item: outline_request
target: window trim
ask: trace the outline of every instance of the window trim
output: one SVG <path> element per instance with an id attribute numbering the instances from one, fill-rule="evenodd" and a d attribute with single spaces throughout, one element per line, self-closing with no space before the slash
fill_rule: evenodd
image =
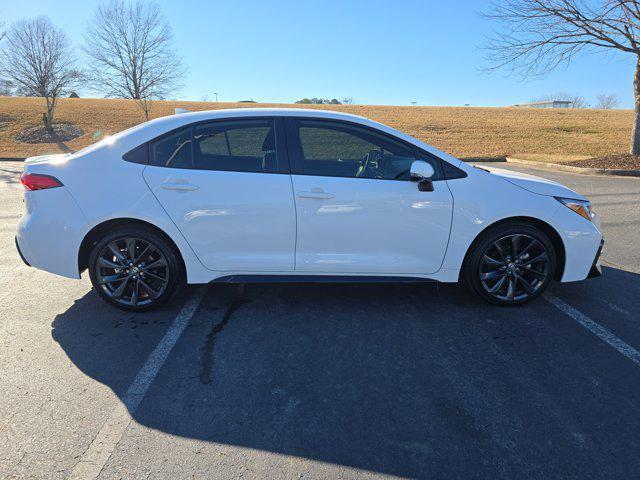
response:
<path id="1" fill-rule="evenodd" d="M 200 172 L 230 172 L 256 174 L 290 174 L 289 156 L 285 136 L 284 117 L 280 116 L 266 115 L 261 116 L 249 116 L 220 118 L 203 120 L 180 126 L 159 135 L 131 149 L 130 152 L 146 144 L 147 150 L 147 161 L 146 165 L 161 168 L 167 168 L 179 170 L 192 170 Z M 270 120 L 274 123 L 277 161 L 278 167 L 276 172 L 250 172 L 230 169 L 226 170 L 206 169 L 194 168 L 193 164 L 194 158 L 194 144 L 193 140 L 195 127 L 206 124 L 242 121 L 255 121 L 258 120 Z M 157 165 L 153 165 L 153 157 L 152 144 L 172 135 L 181 130 L 186 128 L 190 129 L 191 141 L 191 168 Z"/>
<path id="2" fill-rule="evenodd" d="M 373 127 L 356 122 L 346 120 L 307 116 L 289 116 L 285 118 L 285 131 L 291 174 L 297 175 L 308 176 L 342 178 L 349 178 L 361 180 L 374 180 L 404 182 L 408 182 L 411 180 L 405 179 L 370 178 L 340 175 L 320 175 L 304 172 L 302 147 L 296 123 L 303 120 L 332 124 L 340 124 L 369 131 L 379 136 L 385 137 L 392 141 L 399 143 L 412 150 L 416 160 L 419 160 L 424 157 L 433 160 L 436 166 L 435 170 L 435 174 L 432 181 L 440 181 L 445 180 L 442 159 L 430 153 L 403 139 Z"/>

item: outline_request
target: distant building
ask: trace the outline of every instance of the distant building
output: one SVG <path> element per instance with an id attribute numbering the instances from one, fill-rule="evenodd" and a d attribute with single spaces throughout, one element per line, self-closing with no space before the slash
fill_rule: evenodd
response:
<path id="1" fill-rule="evenodd" d="M 571 108 L 574 102 L 569 101 L 559 100 L 555 100 L 551 101 L 532 102 L 521 104 L 516 104 L 512 107 L 521 108 Z"/>
<path id="2" fill-rule="evenodd" d="M 78 94 L 74 91 L 69 95 L 69 98 L 80 98 Z"/>

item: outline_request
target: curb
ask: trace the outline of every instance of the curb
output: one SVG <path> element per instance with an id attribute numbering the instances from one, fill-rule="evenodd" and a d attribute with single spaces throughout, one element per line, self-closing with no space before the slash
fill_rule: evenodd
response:
<path id="1" fill-rule="evenodd" d="M 599 168 L 581 167 L 551 163 L 526 160 L 510 157 L 506 157 L 506 162 L 509 163 L 519 164 L 536 167 L 552 170 L 569 172 L 586 175 L 606 175 L 617 176 L 640 177 L 640 170 L 603 169 Z"/>

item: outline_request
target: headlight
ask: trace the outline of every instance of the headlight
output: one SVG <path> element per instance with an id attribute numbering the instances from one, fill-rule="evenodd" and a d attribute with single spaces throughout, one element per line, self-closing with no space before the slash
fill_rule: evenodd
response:
<path id="1" fill-rule="evenodd" d="M 592 222 L 594 215 L 591 208 L 590 201 L 586 201 L 567 198 L 555 197 L 558 201 L 584 218 Z"/>

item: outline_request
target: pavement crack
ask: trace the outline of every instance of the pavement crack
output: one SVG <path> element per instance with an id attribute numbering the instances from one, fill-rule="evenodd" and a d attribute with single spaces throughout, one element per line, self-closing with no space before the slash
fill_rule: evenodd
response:
<path id="1" fill-rule="evenodd" d="M 244 285 L 240 285 L 236 294 L 228 304 L 225 312 L 220 322 L 213 325 L 212 329 L 206 338 L 205 343 L 202 348 L 200 382 L 204 384 L 211 384 L 211 373 L 213 369 L 214 358 L 213 356 L 216 338 L 224 329 L 228 324 L 233 314 L 244 304 L 248 302 L 244 295 Z"/>

